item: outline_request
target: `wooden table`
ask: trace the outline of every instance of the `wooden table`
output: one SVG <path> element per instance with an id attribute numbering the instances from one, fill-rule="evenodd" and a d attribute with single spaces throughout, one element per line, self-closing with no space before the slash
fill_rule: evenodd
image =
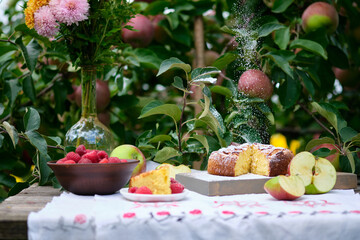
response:
<path id="1" fill-rule="evenodd" d="M 17 195 L 9 198 L 0 204 L 0 239 L 27 239 L 27 218 L 30 212 L 34 211 L 38 211 L 42 209 L 47 203 L 51 201 L 54 196 L 59 196 L 61 193 L 59 189 L 55 189 L 50 186 L 44 186 L 40 187 L 36 184 L 34 184 Z M 360 181 L 358 178 L 358 186 L 355 192 L 360 193 Z"/>

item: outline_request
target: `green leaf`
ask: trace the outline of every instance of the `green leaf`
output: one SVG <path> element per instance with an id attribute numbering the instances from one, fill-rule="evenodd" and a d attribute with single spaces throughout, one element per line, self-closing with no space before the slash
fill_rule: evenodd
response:
<path id="1" fill-rule="evenodd" d="M 306 148 L 305 146 L 305 151 L 309 151 L 315 147 L 322 144 L 335 144 L 335 143 L 334 139 L 327 137 L 323 137 L 325 138 L 313 139 L 307 143 Z"/>
<path id="2" fill-rule="evenodd" d="M 52 141 L 53 142 L 57 145 L 60 145 L 62 141 L 60 137 L 54 136 L 44 136 L 46 140 Z"/>
<path id="3" fill-rule="evenodd" d="M 16 195 L 19 193 L 23 190 L 29 187 L 31 185 L 27 182 L 19 182 L 15 184 L 10 190 L 8 194 L 8 197 Z"/>
<path id="4" fill-rule="evenodd" d="M 289 62 L 293 60 L 296 57 L 294 53 L 290 51 L 283 50 L 279 50 L 277 51 L 273 51 L 266 54 L 263 56 L 266 56 L 273 60 L 275 64 L 283 70 L 286 74 L 292 78 L 294 78 L 293 70 L 291 68 Z"/>
<path id="5" fill-rule="evenodd" d="M 237 32 L 225 25 L 226 26 L 221 27 L 220 29 L 224 32 L 234 36 L 237 35 Z"/>
<path id="6" fill-rule="evenodd" d="M 171 147 L 164 147 L 156 153 L 154 160 L 155 162 L 162 163 L 166 161 L 167 160 L 172 159 L 170 158 L 181 156 L 181 153 L 179 152 L 175 149 Z"/>
<path id="7" fill-rule="evenodd" d="M 160 58 L 155 54 L 152 50 L 144 48 L 136 48 L 134 51 L 134 53 L 139 63 L 143 66 L 150 69 L 159 69 L 161 62 Z"/>
<path id="8" fill-rule="evenodd" d="M 218 69 L 220 69 L 221 70 L 226 68 L 227 66 L 238 58 L 238 54 L 236 54 L 232 52 L 228 52 L 218 58 L 212 65 Z"/>
<path id="9" fill-rule="evenodd" d="M 38 149 L 41 154 L 46 155 L 47 155 L 47 143 L 45 139 L 37 132 L 33 131 L 28 131 L 30 132 L 25 132 L 25 134 L 28 138 L 30 143 L 36 148 Z"/>
<path id="10" fill-rule="evenodd" d="M 261 26 L 258 30 L 258 38 L 268 36 L 270 34 L 274 31 L 277 30 L 284 28 L 285 28 L 285 26 L 279 23 L 270 22 L 272 23 L 267 23 Z"/>
<path id="11" fill-rule="evenodd" d="M 210 75 L 221 73 L 219 72 L 222 72 L 215 67 L 205 67 L 203 68 L 198 68 L 194 69 L 191 73 L 191 81 L 199 83 L 200 82 L 204 83 L 208 83 L 212 84 L 216 83 L 217 79 L 218 78 L 214 78 Z"/>
<path id="12" fill-rule="evenodd" d="M 51 45 L 51 41 L 46 37 L 44 37 L 38 34 L 35 30 L 36 29 L 30 29 L 25 25 L 27 24 L 20 24 L 15 27 L 15 31 L 19 31 L 23 33 L 23 36 L 28 35 L 34 38 L 38 39 L 48 47 L 52 46 Z"/>
<path id="13" fill-rule="evenodd" d="M 312 109 L 319 113 L 322 116 L 335 128 L 338 133 L 338 122 L 336 114 L 333 112 L 331 112 L 324 108 L 319 104 L 317 102 L 313 102 L 309 105 L 311 105 Z"/>
<path id="14" fill-rule="evenodd" d="M 279 95 L 280 101 L 284 108 L 287 108 L 285 109 L 292 107 L 297 101 L 300 95 L 300 86 L 301 88 L 300 82 L 290 77 L 287 77 L 285 81 L 280 85 L 279 90 Z"/>
<path id="15" fill-rule="evenodd" d="M 1 133 L 0 135 L 0 148 L 1 148 L 3 143 L 4 137 Z"/>
<path id="16" fill-rule="evenodd" d="M 41 46 L 40 46 L 33 38 L 25 48 L 25 46 L 22 40 L 22 36 L 21 36 L 15 40 L 15 43 L 19 46 L 21 50 L 27 66 L 31 73 L 32 72 L 36 69 L 35 68 L 37 61 L 39 55 L 42 50 Z"/>
<path id="17" fill-rule="evenodd" d="M 190 93 L 189 92 L 186 88 L 185 88 L 183 84 L 183 80 L 178 76 L 175 76 L 174 78 L 174 82 L 172 83 L 172 87 L 173 86 L 178 89 L 184 92 Z"/>
<path id="18" fill-rule="evenodd" d="M 196 135 L 192 136 L 192 137 L 197 140 L 205 147 L 207 154 L 209 153 L 209 145 L 206 137 L 202 135 Z"/>
<path id="19" fill-rule="evenodd" d="M 24 116 L 24 123 L 25 131 L 31 131 L 38 130 L 40 126 L 40 116 L 38 112 L 38 111 L 31 107 L 26 109 L 26 112 Z"/>
<path id="20" fill-rule="evenodd" d="M 202 91 L 204 94 L 204 102 L 203 111 L 199 117 L 199 119 L 203 118 L 205 116 L 209 113 L 210 109 L 211 99 L 210 100 L 211 96 L 210 94 L 210 97 L 207 95 L 206 90 L 210 91 L 206 86 L 206 88 L 204 87 Z"/>
<path id="21" fill-rule="evenodd" d="M 358 132 L 353 129 L 354 128 L 349 127 L 345 127 L 340 130 L 340 135 L 343 142 L 347 142 L 352 140 L 352 139 L 358 135 Z"/>
<path id="22" fill-rule="evenodd" d="M 16 182 L 15 178 L 9 175 L 2 172 L 0 172 L 0 185 L 4 185 L 11 188 L 12 187 L 16 184 Z"/>
<path id="23" fill-rule="evenodd" d="M 359 145 L 360 141 L 360 133 L 358 134 L 351 139 L 352 142 L 357 142 Z"/>
<path id="24" fill-rule="evenodd" d="M 152 101 L 143 108 L 140 117 L 139 115 L 139 119 L 147 117 L 152 115 L 163 114 L 169 116 L 174 120 L 175 124 L 180 120 L 181 115 L 181 111 L 177 105 L 173 104 L 167 104 L 159 105 L 159 101 Z"/>
<path id="25" fill-rule="evenodd" d="M 344 69 L 348 69 L 349 67 L 349 61 L 347 55 L 339 48 L 331 45 L 327 47 L 328 58 L 332 65 L 339 68 Z"/>
<path id="26" fill-rule="evenodd" d="M 347 149 L 346 154 L 346 155 L 349 161 L 351 168 L 351 172 L 354 173 L 355 171 L 355 162 L 354 157 L 351 152 L 352 151 L 348 151 Z"/>
<path id="27" fill-rule="evenodd" d="M 167 135 L 157 135 L 155 136 L 148 140 L 150 141 L 147 142 L 152 143 L 156 143 L 168 141 L 171 141 L 171 136 Z"/>
<path id="28" fill-rule="evenodd" d="M 289 42 L 290 38 L 290 27 L 288 27 L 280 29 L 275 32 L 275 40 L 274 38 L 275 43 L 279 46 L 280 49 L 285 50 Z"/>
<path id="29" fill-rule="evenodd" d="M 144 12 L 144 15 L 153 15 L 153 16 L 163 12 L 165 8 L 170 6 L 170 3 L 165 1 L 155 1 L 151 3 L 150 3 Z"/>
<path id="30" fill-rule="evenodd" d="M 302 80 L 306 89 L 307 89 L 311 96 L 314 96 L 315 94 L 315 89 L 313 84 L 310 78 L 307 74 L 306 72 L 296 69 L 295 70 L 295 71 L 299 78 L 300 79 Z"/>
<path id="31" fill-rule="evenodd" d="M 233 95 L 232 91 L 226 87 L 217 85 L 215 86 L 210 87 L 211 92 L 223 95 L 229 98 L 231 98 Z"/>
<path id="32" fill-rule="evenodd" d="M 17 79 L 12 80 L 6 81 L 6 86 L 5 93 L 8 98 L 10 102 L 10 106 L 13 106 L 14 103 L 18 95 L 18 94 L 22 89 L 22 88 Z"/>
<path id="33" fill-rule="evenodd" d="M 170 69 L 175 68 L 179 68 L 185 71 L 186 75 L 187 74 L 191 71 L 191 66 L 188 64 L 186 64 L 177 58 L 172 57 L 172 58 L 165 60 L 161 63 L 158 74 L 156 75 L 158 76 L 167 71 Z"/>
<path id="34" fill-rule="evenodd" d="M 26 76 L 23 81 L 23 88 L 22 88 L 25 94 L 26 95 L 27 95 L 32 102 L 35 102 L 36 98 L 36 91 L 34 85 L 33 80 L 31 76 Z"/>
<path id="35" fill-rule="evenodd" d="M 40 153 L 38 154 L 37 155 L 37 163 L 36 165 L 40 171 L 39 180 L 39 185 L 41 186 L 47 184 L 50 180 L 50 176 L 52 172 L 52 170 L 47 166 L 47 162 L 52 160 L 48 154 L 44 154 Z"/>
<path id="36" fill-rule="evenodd" d="M 5 129 L 10 137 L 12 141 L 14 147 L 15 149 L 18 142 L 19 136 L 18 138 L 18 133 L 14 126 L 10 125 L 7 121 L 4 121 L 2 124 Z"/>
<path id="37" fill-rule="evenodd" d="M 272 8 L 271 11 L 275 13 L 282 13 L 282 12 L 286 11 L 287 8 L 292 4 L 294 0 L 275 0 Z"/>
<path id="38" fill-rule="evenodd" d="M 322 57 L 326 60 L 327 58 L 327 54 L 324 48 L 318 43 L 314 41 L 305 39 L 296 39 L 290 43 L 290 49 L 301 48 L 311 52 L 318 55 Z"/>

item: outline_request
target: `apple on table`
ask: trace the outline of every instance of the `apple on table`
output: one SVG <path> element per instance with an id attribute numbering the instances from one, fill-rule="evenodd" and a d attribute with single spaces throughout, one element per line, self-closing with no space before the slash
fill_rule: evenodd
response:
<path id="1" fill-rule="evenodd" d="M 312 153 L 305 151 L 297 154 L 291 161 L 288 168 L 288 174 L 298 176 L 302 179 L 305 187 L 305 194 L 316 194 L 329 192 L 334 186 L 336 182 L 336 171 L 334 167 L 327 159 L 319 157 L 315 157 Z"/>
<path id="2" fill-rule="evenodd" d="M 133 159 L 138 160 L 140 161 L 138 165 L 135 168 L 132 174 L 132 176 L 134 176 L 146 171 L 146 159 L 144 155 L 141 151 L 140 149 L 133 145 L 128 144 L 124 144 L 117 147 L 111 152 L 110 157 L 116 157 L 120 159 Z"/>
<path id="3" fill-rule="evenodd" d="M 279 200 L 294 200 L 300 197 L 305 194 L 305 188 L 304 184 L 302 180 L 299 176 L 289 176 L 279 175 L 267 181 L 264 186 L 265 191 L 275 198 Z"/>

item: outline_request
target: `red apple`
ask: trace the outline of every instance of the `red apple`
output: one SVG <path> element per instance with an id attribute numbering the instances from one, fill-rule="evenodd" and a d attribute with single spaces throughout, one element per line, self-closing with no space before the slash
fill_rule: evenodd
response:
<path id="1" fill-rule="evenodd" d="M 105 110 L 105 111 L 98 113 L 97 116 L 100 122 L 104 124 L 105 126 L 109 127 L 110 125 L 110 119 L 111 117 L 110 112 Z"/>
<path id="2" fill-rule="evenodd" d="M 337 12 L 335 8 L 331 5 L 325 2 L 315 2 L 306 8 L 302 15 L 302 26 L 305 32 L 309 32 L 314 31 L 320 28 L 326 28 L 328 33 L 333 33 L 337 29 L 339 22 L 339 17 Z"/>
<path id="3" fill-rule="evenodd" d="M 279 200 L 293 200 L 298 198 L 305 194 L 305 188 L 304 184 L 302 180 L 299 176 L 286 176 L 280 175 L 278 176 L 273 178 L 267 181 L 264 186 L 265 191 L 275 198 Z"/>
<path id="4" fill-rule="evenodd" d="M 98 79 L 96 82 L 96 107 L 98 112 L 100 112 L 104 111 L 109 104 L 110 102 L 110 91 L 107 82 L 103 81 Z M 80 108 L 81 106 L 81 86 L 78 86 L 75 92 L 75 99 L 76 103 Z"/>
<path id="5" fill-rule="evenodd" d="M 134 18 L 133 17 L 127 25 L 132 26 L 135 31 L 124 28 L 122 31 L 122 36 L 123 40 L 125 43 L 129 43 L 132 47 L 136 48 L 138 47 L 142 48 L 148 46 L 151 42 L 154 36 L 154 28 L 151 21 L 145 16 L 143 15 L 138 14 Z"/>
<path id="6" fill-rule="evenodd" d="M 161 14 L 154 16 L 153 20 L 152 18 L 152 22 L 154 29 L 154 39 L 159 43 L 165 43 L 169 36 L 165 30 L 162 26 L 158 25 L 159 22 L 166 18 L 164 15 L 159 15 Z"/>
<path id="7" fill-rule="evenodd" d="M 352 68 L 350 69 L 342 69 L 334 67 L 333 66 L 333 71 L 335 75 L 336 79 L 338 79 L 342 85 L 352 87 L 358 82 L 358 78 L 360 74 L 359 70 L 357 69 Z"/>
<path id="8" fill-rule="evenodd" d="M 245 71 L 240 77 L 240 78 L 238 82 L 238 90 L 251 97 L 256 97 L 261 98 L 267 100 L 272 96 L 273 90 L 273 86 L 270 80 L 267 76 L 266 74 L 259 70 L 253 69 L 252 69 Z"/>
<path id="9" fill-rule="evenodd" d="M 110 157 L 116 157 L 120 159 L 133 159 L 140 160 L 139 164 L 136 166 L 132 174 L 132 176 L 134 176 L 146 171 L 146 159 L 140 149 L 139 149 L 135 146 L 129 144 L 125 144 L 117 147 L 111 152 Z"/>
<path id="10" fill-rule="evenodd" d="M 321 144 L 317 146 L 310 150 L 312 153 L 319 149 L 324 148 L 331 150 L 336 149 L 336 151 L 335 153 L 330 155 L 325 158 L 330 161 L 337 171 L 339 171 L 340 170 L 339 161 L 340 152 L 337 146 L 336 146 L 332 144 Z"/>

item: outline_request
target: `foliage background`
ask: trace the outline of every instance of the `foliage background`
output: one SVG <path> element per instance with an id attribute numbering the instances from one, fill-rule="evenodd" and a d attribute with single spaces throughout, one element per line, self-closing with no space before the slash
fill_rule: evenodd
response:
<path id="1" fill-rule="evenodd" d="M 359 93 L 360 39 L 359 34 L 360 2 L 347 0 L 328 1 L 335 5 L 340 14 L 340 22 L 337 31 L 330 35 L 321 30 L 306 35 L 301 28 L 301 13 L 312 1 L 275 0 L 274 6 L 271 10 L 262 1 L 218 0 L 207 1 L 157 0 L 149 4 L 145 2 L 136 2 L 132 5 L 135 11 L 151 18 L 156 15 L 165 12 L 166 18 L 159 23 L 164 29 L 161 41 L 154 40 L 147 48 L 133 48 L 125 44 L 119 47 L 114 61 L 103 66 L 104 71 L 98 76 L 109 84 L 112 100 L 105 111 L 110 114 L 110 127 L 118 144 L 127 143 L 137 145 L 146 155 L 147 159 L 154 159 L 159 152 L 167 147 L 175 149 L 158 155 L 157 160 L 191 165 L 196 161 L 203 159 L 202 169 L 206 167 L 206 157 L 212 151 L 233 141 L 244 141 L 255 135 L 254 141 L 267 142 L 270 135 L 276 132 L 284 134 L 289 142 L 295 138 L 302 143 L 298 151 L 306 149 L 307 143 L 317 134 L 330 137 L 338 143 L 354 142 L 344 154 L 341 163 L 344 170 L 351 171 L 348 159 L 352 155 L 357 174 L 359 171 L 359 157 L 354 153 L 358 148 L 357 134 L 360 130 L 360 97 Z M 80 85 L 79 71 L 69 64 L 69 56 L 63 53 L 65 45 L 53 44 L 25 27 L 22 9 L 24 1 L 10 0 L 3 14 L 7 20 L 0 23 L 0 132 L 0 200 L 16 193 L 33 182 L 58 185 L 51 171 L 46 168 L 46 161 L 63 157 L 62 141 L 67 130 L 80 118 L 80 108 L 67 96 L 73 93 L 72 85 Z M 198 104 L 202 110 L 195 113 L 190 95 L 186 97 L 189 104 L 184 108 L 184 120 L 198 119 L 200 114 L 211 107 L 210 116 L 218 116 L 214 121 L 221 131 L 207 128 L 212 121 L 207 121 L 203 124 L 186 124 L 183 129 L 184 133 L 194 134 L 184 140 L 185 150 L 180 153 L 176 143 L 175 124 L 168 115 L 153 115 L 143 118 L 139 118 L 147 104 L 153 100 L 182 107 L 183 93 L 172 85 L 175 76 L 182 78 L 186 88 L 187 81 L 182 70 L 175 68 L 156 76 L 162 62 L 174 56 L 184 63 L 194 66 L 195 43 L 194 20 L 197 16 L 202 16 L 204 26 L 205 52 L 217 53 L 212 61 L 206 62 L 206 66 L 212 65 L 222 71 L 216 85 L 207 85 Z M 236 92 L 237 80 L 243 71 L 250 68 L 259 68 L 268 74 L 276 87 L 271 101 L 265 102 L 259 99 L 248 99 Z M 332 67 L 355 70 L 357 76 L 347 81 L 336 80 Z M 333 134 L 321 127 L 318 122 L 323 123 Z M 206 144 L 204 139 L 191 137 L 197 135 L 206 136 Z M 312 42 L 302 42 L 295 39 L 304 39 Z M 206 107 L 205 101 L 210 101 L 211 105 Z M 306 49 L 295 53 L 295 49 Z"/>

